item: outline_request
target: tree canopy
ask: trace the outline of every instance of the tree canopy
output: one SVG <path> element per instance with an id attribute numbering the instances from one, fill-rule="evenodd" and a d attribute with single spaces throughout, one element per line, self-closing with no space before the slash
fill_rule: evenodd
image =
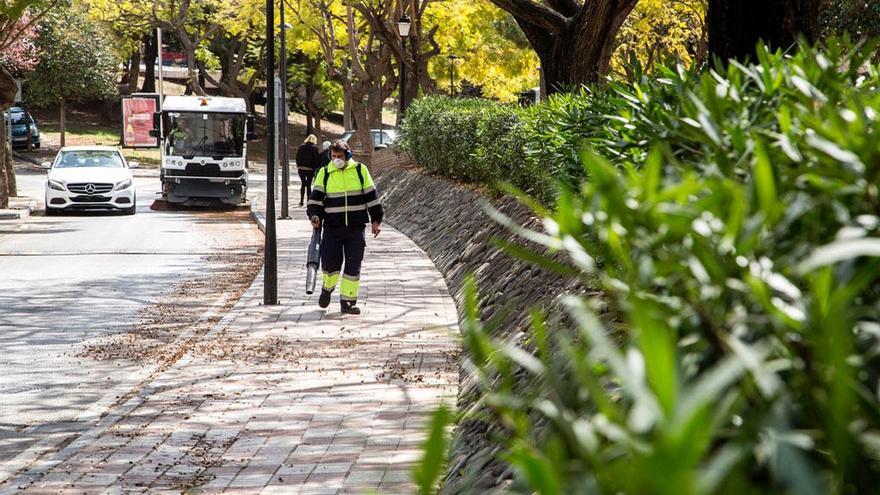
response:
<path id="1" fill-rule="evenodd" d="M 326 112 L 356 109 L 364 100 L 366 122 L 377 123 L 383 103 L 390 97 L 409 101 L 424 94 L 455 93 L 465 86 L 484 96 L 504 102 L 514 102 L 520 92 L 544 83 L 545 94 L 603 81 L 608 77 L 629 79 L 672 61 L 686 65 L 704 66 L 709 60 L 710 39 L 721 40 L 741 35 L 736 49 L 750 51 L 759 36 L 791 40 L 808 25 L 810 33 L 848 31 L 855 37 L 880 35 L 880 3 L 851 0 L 824 0 L 821 17 L 815 10 L 819 0 L 781 0 L 768 3 L 766 16 L 753 16 L 749 10 L 714 0 L 412 0 L 278 0 L 276 9 L 284 8 L 290 27 L 287 34 L 289 92 L 318 124 Z M 261 0 L 157 0 L 151 3 L 132 0 L 6 0 L 0 10 L 0 63 L 38 85 L 47 76 L 32 74 L 39 50 L 36 25 L 47 10 L 77 13 L 79 23 L 95 21 L 86 31 L 98 40 L 72 58 L 90 57 L 98 63 L 85 65 L 98 82 L 89 85 L 92 96 L 109 93 L 113 77 L 120 79 L 119 91 L 136 91 L 141 62 L 147 64 L 147 79 L 151 79 L 156 50 L 153 34 L 157 26 L 186 54 L 190 91 L 201 95 L 209 91 L 250 99 L 265 86 L 265 3 Z M 65 50 L 49 45 L 60 39 L 68 47 L 83 39 L 81 35 L 72 39 L 49 38 L 40 62 L 46 68 L 64 64 Z M 405 13 L 413 20 L 406 44 L 397 31 L 397 20 Z M 745 18 L 763 22 L 769 29 L 739 29 Z M 51 90 L 49 86 L 28 89 L 41 102 Z M 771 17 L 782 23 L 784 34 L 775 34 Z M 406 95 L 399 94 L 406 73 Z M 83 86 L 70 94 L 87 91 Z M 761 6 L 753 0 L 753 10 Z"/>
<path id="2" fill-rule="evenodd" d="M 64 99 L 72 100 L 105 97 L 113 94 L 116 89 L 117 60 L 114 56 L 110 40 L 98 25 L 88 19 L 83 10 L 77 6 L 52 10 L 39 24 L 40 33 L 37 44 L 40 55 L 37 69 L 27 75 L 24 85 L 27 100 L 35 104 L 45 104 Z"/>

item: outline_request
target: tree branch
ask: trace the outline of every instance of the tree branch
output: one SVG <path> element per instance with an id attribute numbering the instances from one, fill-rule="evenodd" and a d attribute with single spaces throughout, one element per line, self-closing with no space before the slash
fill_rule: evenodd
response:
<path id="1" fill-rule="evenodd" d="M 581 11 L 582 5 L 576 0 L 544 0 L 545 3 L 551 8 L 558 12 L 562 15 L 569 18 L 574 17 Z"/>
<path id="2" fill-rule="evenodd" d="M 52 0 L 45 8 L 36 14 L 32 15 L 28 22 L 17 31 L 13 29 L 17 21 L 11 23 L 9 27 L 11 29 L 0 40 L 0 51 L 4 50 L 23 33 L 29 29 L 43 17 L 52 9 L 56 6 L 59 0 Z"/>
<path id="3" fill-rule="evenodd" d="M 500 8 L 512 14 L 517 21 L 521 26 L 525 23 L 535 27 L 540 28 L 555 34 L 561 32 L 567 23 L 568 19 L 556 11 L 551 9 L 544 5 L 536 3 L 530 0 L 489 0 L 494 4 Z"/>
<path id="4" fill-rule="evenodd" d="M 513 17 L 523 32 L 530 44 L 540 57 L 542 54 L 547 52 L 552 45 L 553 39 L 552 34 L 546 30 L 542 28 L 529 23 L 516 17 Z"/>

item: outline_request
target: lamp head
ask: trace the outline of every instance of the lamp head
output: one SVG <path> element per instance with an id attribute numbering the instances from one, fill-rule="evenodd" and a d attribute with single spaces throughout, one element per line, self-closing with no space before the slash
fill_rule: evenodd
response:
<path id="1" fill-rule="evenodd" d="M 398 22 L 398 30 L 401 37 L 404 38 L 408 37 L 410 31 L 411 25 L 411 19 L 405 12 Z"/>

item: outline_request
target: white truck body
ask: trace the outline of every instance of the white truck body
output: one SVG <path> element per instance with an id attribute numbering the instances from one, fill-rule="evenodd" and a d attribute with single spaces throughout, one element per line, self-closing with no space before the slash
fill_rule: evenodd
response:
<path id="1" fill-rule="evenodd" d="M 162 127 L 161 145 L 162 153 L 161 173 L 162 193 L 165 200 L 171 203 L 193 204 L 208 201 L 218 201 L 230 205 L 239 205 L 247 201 L 247 127 L 248 115 L 246 103 L 242 98 L 187 96 L 166 96 L 161 109 Z"/>

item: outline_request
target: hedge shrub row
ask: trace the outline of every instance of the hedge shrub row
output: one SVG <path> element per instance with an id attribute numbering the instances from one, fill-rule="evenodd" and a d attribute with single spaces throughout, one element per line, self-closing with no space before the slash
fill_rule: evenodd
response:
<path id="1" fill-rule="evenodd" d="M 603 305 L 575 295 L 564 300 L 574 324 L 550 324 L 535 310 L 533 332 L 525 342 L 499 342 L 489 324 L 481 322 L 473 287 L 463 330 L 468 370 L 481 380 L 483 406 L 478 413 L 498 430 L 492 436 L 505 447 L 500 457 L 516 474 L 504 492 L 552 494 L 830 494 L 874 493 L 880 485 L 880 71 L 871 62 L 874 51 L 832 40 L 822 49 L 804 47 L 792 56 L 762 50 L 756 63 L 696 72 L 674 69 L 632 85 L 610 84 L 602 93 L 586 91 L 517 113 L 519 124 L 511 129 L 529 165 L 553 158 L 561 179 L 553 209 L 538 209 L 547 231 L 522 234 L 568 256 L 568 267 L 546 262 L 544 267 L 598 284 L 604 293 Z M 608 307 L 627 330 L 612 337 L 593 308 Z M 484 102 L 479 114 L 496 115 Z M 455 112 L 463 104 L 442 102 Z"/>

